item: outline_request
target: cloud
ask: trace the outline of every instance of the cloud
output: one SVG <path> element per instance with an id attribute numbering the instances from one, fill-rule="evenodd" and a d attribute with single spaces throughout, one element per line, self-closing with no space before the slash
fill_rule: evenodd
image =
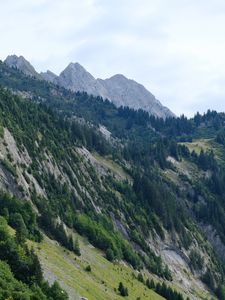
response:
<path id="1" fill-rule="evenodd" d="M 94 76 L 105 78 L 117 73 L 121 73 L 144 84 L 165 105 L 178 114 L 184 113 L 192 116 L 198 109 L 201 113 L 209 108 L 214 108 L 225 111 L 225 87 L 224 83 L 225 75 L 225 2 L 221 0 L 181 0 L 113 0 L 64 0 L 37 0 L 33 1 L 25 0 L 9 0 L 1 4 L 0 18 L 1 50 L 1 59 L 12 53 L 24 55 L 39 71 L 49 69 L 58 73 L 71 61 L 78 61 L 86 67 Z"/>

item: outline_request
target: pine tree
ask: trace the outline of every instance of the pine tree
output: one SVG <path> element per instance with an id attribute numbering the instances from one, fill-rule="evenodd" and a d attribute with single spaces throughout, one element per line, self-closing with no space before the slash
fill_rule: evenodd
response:
<path id="1" fill-rule="evenodd" d="M 25 243 L 26 239 L 28 232 L 27 234 L 27 229 L 23 219 L 21 215 L 19 214 L 18 213 L 18 217 L 16 221 L 16 239 L 19 244 L 21 244 Z"/>
<path id="2" fill-rule="evenodd" d="M 121 296 L 126 297 L 124 296 L 128 296 L 128 289 L 124 286 L 122 282 L 119 283 L 118 291 L 119 291 Z"/>
<path id="3" fill-rule="evenodd" d="M 30 257 L 32 262 L 32 266 L 31 268 L 33 276 L 34 274 L 35 279 L 35 283 L 41 284 L 40 283 L 42 282 L 43 278 L 43 276 L 40 263 L 38 257 L 35 253 L 33 247 L 30 252 Z"/>
<path id="4" fill-rule="evenodd" d="M 78 239 L 77 237 L 74 244 L 74 248 L 73 248 L 76 255 L 80 256 L 81 255 L 79 243 Z"/>

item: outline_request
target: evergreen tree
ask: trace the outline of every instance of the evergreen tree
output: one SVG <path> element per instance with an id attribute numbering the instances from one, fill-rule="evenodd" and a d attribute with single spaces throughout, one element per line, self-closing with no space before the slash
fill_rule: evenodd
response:
<path id="1" fill-rule="evenodd" d="M 128 296 L 128 289 L 124 286 L 122 282 L 120 282 L 119 285 L 118 290 L 121 296 L 125 297 Z"/>
<path id="2" fill-rule="evenodd" d="M 76 255 L 80 256 L 81 254 L 79 243 L 78 238 L 76 238 L 74 245 L 74 251 Z"/>
<path id="3" fill-rule="evenodd" d="M 24 244 L 26 240 L 27 234 L 28 234 L 26 226 L 22 217 L 21 214 L 16 214 L 17 218 L 15 221 L 16 223 L 16 239 L 19 244 Z"/>

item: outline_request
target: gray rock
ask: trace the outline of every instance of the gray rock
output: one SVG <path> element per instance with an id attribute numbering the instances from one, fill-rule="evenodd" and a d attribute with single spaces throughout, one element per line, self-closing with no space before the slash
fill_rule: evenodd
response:
<path id="1" fill-rule="evenodd" d="M 67 89 L 77 92 L 78 91 L 82 91 L 86 92 L 95 96 L 100 96 L 104 99 L 107 99 L 114 103 L 118 107 L 123 106 L 127 106 L 136 110 L 141 109 L 147 111 L 151 114 L 161 118 L 171 117 L 175 116 L 169 109 L 165 107 L 142 85 L 138 83 L 133 80 L 127 79 L 125 76 L 118 74 L 108 79 L 104 80 L 100 79 L 96 79 L 79 64 L 77 63 L 72 63 L 61 73 L 56 82 L 60 85 Z"/>
<path id="2" fill-rule="evenodd" d="M 107 98 L 107 92 L 101 84 L 88 72 L 78 63 L 70 63 L 64 71 L 62 71 L 57 80 L 57 84 L 62 86 L 67 89 L 77 92 L 77 91 L 86 92 L 95 96 L 102 96 L 103 98 Z"/>
<path id="3" fill-rule="evenodd" d="M 138 83 L 133 80 L 127 79 L 124 75 L 118 74 L 110 78 L 105 80 L 98 79 L 99 82 L 104 86 L 108 93 L 108 97 L 117 107 L 122 106 L 127 106 L 136 110 L 141 109 L 149 112 L 149 113 L 158 117 L 166 118 L 167 117 L 175 116 L 169 109 L 165 107 L 142 85 Z"/>
<path id="4" fill-rule="evenodd" d="M 57 81 L 58 76 L 52 72 L 48 70 L 45 72 L 41 72 L 40 75 L 42 78 L 43 79 L 49 82 L 54 83 Z"/>
<path id="5" fill-rule="evenodd" d="M 33 76 L 39 79 L 45 80 L 53 83 L 75 92 L 84 92 L 96 96 L 100 96 L 104 99 L 108 99 L 118 107 L 123 106 L 127 106 L 136 110 L 142 109 L 157 117 L 165 118 L 170 117 L 175 117 L 175 115 L 166 107 L 161 104 L 159 100 L 156 99 L 154 95 L 149 92 L 144 86 L 132 80 L 131 80 L 120 74 L 115 75 L 108 79 L 103 80 L 101 79 L 96 79 L 78 63 L 71 63 L 63 70 L 59 76 L 56 75 L 50 71 L 44 72 L 38 74 L 32 65 L 22 56 L 11 55 L 6 58 L 5 62 L 8 66 L 17 68 L 25 74 L 29 76 Z"/>
<path id="6" fill-rule="evenodd" d="M 38 78 L 40 79 L 41 78 L 40 74 L 38 74 L 34 68 L 23 56 L 10 55 L 5 59 L 4 63 L 11 67 L 17 68 L 19 70 L 25 74 L 25 75 Z"/>

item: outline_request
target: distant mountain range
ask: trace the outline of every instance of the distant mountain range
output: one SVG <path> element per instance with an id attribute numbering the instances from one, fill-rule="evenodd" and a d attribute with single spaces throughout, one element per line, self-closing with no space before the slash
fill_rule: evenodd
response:
<path id="1" fill-rule="evenodd" d="M 108 79 L 96 79 L 78 63 L 71 63 L 61 72 L 59 76 L 50 71 L 38 73 L 32 65 L 22 56 L 10 55 L 4 61 L 7 65 L 18 69 L 28 76 L 31 76 L 54 83 L 67 89 L 74 91 L 86 92 L 95 96 L 100 96 L 104 99 L 108 99 L 118 107 L 123 106 L 127 106 L 136 110 L 142 109 L 159 118 L 175 117 L 175 115 L 166 107 L 161 104 L 159 100 L 156 99 L 154 95 L 149 92 L 144 86 L 132 80 L 131 80 L 120 74 L 115 75 Z"/>

